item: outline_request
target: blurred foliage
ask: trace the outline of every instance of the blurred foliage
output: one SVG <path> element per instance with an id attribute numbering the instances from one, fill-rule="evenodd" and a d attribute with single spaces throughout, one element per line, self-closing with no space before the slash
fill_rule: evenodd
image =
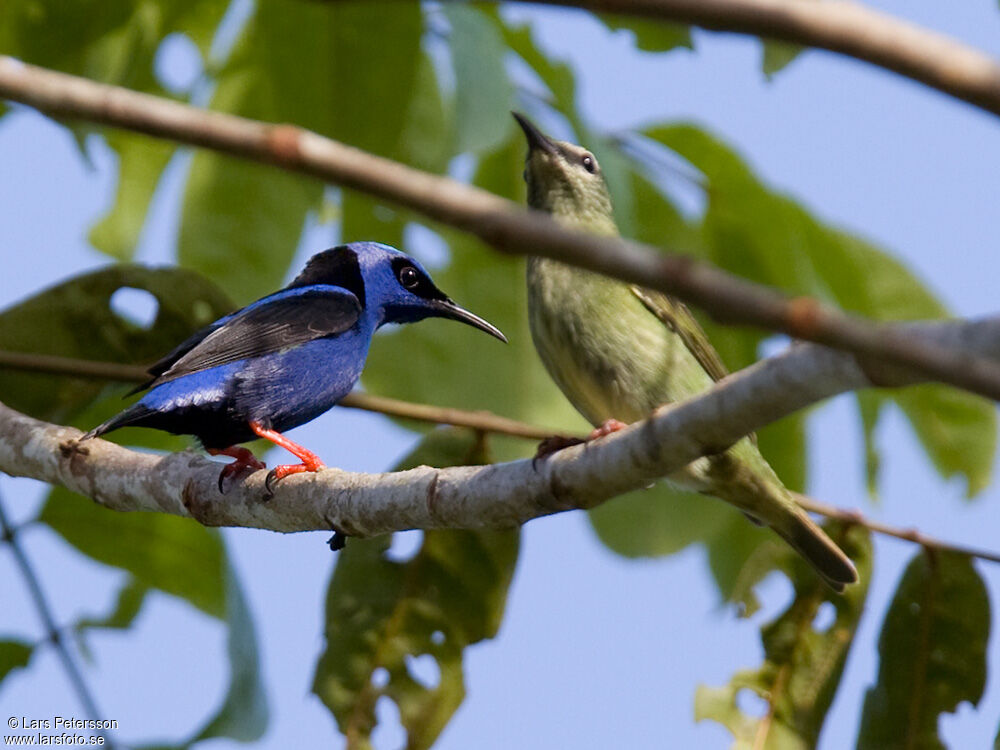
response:
<path id="1" fill-rule="evenodd" d="M 31 644 L 23 641 L 11 639 L 2 639 L 0 643 L 0 692 L 3 688 L 2 681 L 7 675 L 16 670 L 26 667 L 30 660 L 34 650 Z"/>
<path id="2" fill-rule="evenodd" d="M 828 523 L 826 530 L 855 563 L 859 574 L 859 583 L 849 587 L 843 595 L 835 594 L 798 558 L 782 547 L 775 557 L 781 557 L 781 567 L 790 575 L 794 588 L 794 597 L 783 613 L 761 629 L 765 660 L 760 668 L 737 672 L 728 685 L 718 688 L 699 687 L 695 699 L 695 720 L 711 719 L 723 723 L 734 735 L 734 748 L 762 750 L 807 750 L 816 746 L 823 723 L 833 699 L 864 608 L 873 565 L 871 539 L 867 529 Z M 763 716 L 749 716 L 738 706 L 738 696 L 742 690 L 752 691 L 768 704 Z"/>
<path id="3" fill-rule="evenodd" d="M 376 724 L 376 703 L 386 696 L 396 703 L 410 750 L 429 749 L 465 696 L 462 655 L 466 646 L 494 636 L 500 624 L 518 552 L 519 531 L 425 530 L 419 550 L 410 559 L 400 563 L 386 557 L 392 536 L 349 541 L 340 556 L 329 587 L 326 606 L 326 649 L 317 666 L 313 689 L 332 711 L 351 749 L 371 748 L 370 736 Z M 433 430 L 394 470 L 403 470 L 419 466 L 470 465 L 488 463 L 483 436 L 453 428 Z M 416 660 L 425 656 L 433 658 L 438 677 L 429 682 L 415 670 Z M 375 676 L 380 670 L 388 675 L 383 682 Z"/>
<path id="4" fill-rule="evenodd" d="M 880 661 L 878 678 L 865 697 L 857 750 L 945 749 L 938 727 L 940 713 L 955 711 L 962 702 L 978 703 L 985 687 L 987 666 L 986 651 L 990 628 L 990 606 L 985 586 L 970 559 L 966 556 L 928 550 L 916 553 L 903 575 L 883 623 L 878 645 Z"/>
<path id="5" fill-rule="evenodd" d="M 629 136 L 601 134 L 580 111 L 575 71 L 537 44 L 532 26 L 512 23 L 493 5 L 258 0 L 231 14 L 227 0 L 4 0 L 0 5 L 0 51 L 43 66 L 249 117 L 298 125 L 423 169 L 459 176 L 500 195 L 522 202 L 524 144 L 506 112 L 524 109 L 548 131 L 592 147 L 610 184 L 622 234 L 699 257 L 747 278 L 798 294 L 809 294 L 880 321 L 943 317 L 947 312 L 929 289 L 889 253 L 814 216 L 808 208 L 764 183 L 729 145 L 693 124 L 657 124 Z M 86 159 L 98 138 L 117 154 L 117 196 L 89 232 L 93 247 L 116 261 L 132 259 L 168 168 L 181 179 L 175 271 L 119 265 L 66 282 L 0 313 L 0 348 L 129 363 L 149 362 L 214 317 L 279 286 L 289 275 L 307 219 L 337 213 L 340 240 L 376 239 L 403 247 L 430 265 L 440 286 L 508 332 L 510 347 L 441 320 L 380 334 L 373 347 L 363 383 L 372 392 L 422 402 L 493 411 L 558 429 L 577 432 L 584 424 L 547 377 L 531 346 L 526 317 L 523 261 L 496 254 L 474 239 L 358 193 L 329 189 L 312 179 L 207 151 L 194 152 L 136 134 L 74 124 L 69 127 Z M 432 531 L 411 561 L 388 559 L 388 539 L 351 542 L 339 558 L 327 599 L 327 652 L 319 663 L 314 686 L 356 748 L 368 746 L 376 701 L 384 696 L 398 705 L 411 748 L 429 747 L 463 699 L 463 647 L 496 633 L 517 554 L 517 534 Z M 605 546 L 627 557 L 662 556 L 701 543 L 721 596 L 754 611 L 756 585 L 774 569 L 791 577 L 797 595 L 782 615 L 762 631 L 766 662 L 717 690 L 700 689 L 696 709 L 753 742 L 761 722 L 741 712 L 734 701 L 742 688 L 770 696 L 771 716 L 765 747 L 809 747 L 816 741 L 864 602 L 871 564 L 870 545 L 858 529 L 841 530 L 856 556 L 863 582 L 842 598 L 831 597 L 770 535 L 721 502 L 661 485 L 605 503 L 589 516 Z M 85 555 L 128 572 L 112 609 L 73 624 L 81 637 L 94 628 L 129 628 L 154 589 L 176 596 L 228 624 L 232 683 L 224 706 L 191 740 L 224 735 L 246 740 L 261 736 L 266 719 L 253 626 L 218 533 L 178 519 L 110 513 L 56 490 L 39 517 Z M 918 571 L 919 558 L 907 573 L 884 625 L 880 679 L 866 703 L 862 739 L 877 746 L 876 725 L 895 719 L 901 691 L 914 679 L 891 644 L 914 638 L 907 615 L 939 634 L 950 661 L 964 668 L 947 673 L 930 654 L 921 678 L 934 687 L 921 704 L 919 731 L 936 739 L 934 718 L 962 698 L 976 700 L 984 616 L 972 566 L 944 557 Z M 970 497 L 990 483 L 997 422 L 992 404 L 941 386 L 858 393 L 869 491 L 878 491 L 878 424 L 888 408 L 899 408 L 940 475 L 964 479 Z M 0 371 L 3 401 L 38 417 L 90 427 L 119 410 L 123 387 L 64 377 Z M 807 414 L 799 413 L 759 431 L 760 448 L 790 489 L 807 488 Z M 598 20 L 648 53 L 694 48 L 688 28 L 601 14 Z M 483 459 L 472 436 L 435 429 L 410 459 L 444 465 Z M 758 358 L 764 335 L 702 321 L 725 362 L 736 370 Z M 121 286 L 149 290 L 160 306 L 148 329 L 112 311 L 110 298 Z M 161 61 L 165 38 L 188 39 L 199 69 L 184 85 L 167 85 Z M 122 430 L 115 439 L 163 450 L 182 447 L 184 440 L 143 430 Z M 770 41 L 763 46 L 763 72 L 771 76 L 794 60 L 799 49 Z M 0 678 L 30 659 L 30 644 L 1 641 Z M 911 609 L 928 590 L 975 616 L 963 626 L 939 607 Z M 531 455 L 533 444 L 497 437 L 490 444 L 493 461 Z M 429 654 L 441 675 L 436 685 L 423 685 L 408 667 Z M 683 211 L 674 195 L 694 190 L 702 207 Z M 812 616 L 831 606 L 834 624 L 820 629 Z M 379 668 L 390 675 L 386 684 L 371 681 Z"/>

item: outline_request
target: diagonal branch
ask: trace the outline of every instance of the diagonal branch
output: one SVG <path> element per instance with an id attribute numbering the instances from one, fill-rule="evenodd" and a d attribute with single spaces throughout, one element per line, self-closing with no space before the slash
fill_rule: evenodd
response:
<path id="1" fill-rule="evenodd" d="M 606 12 L 698 26 L 709 30 L 750 34 L 832 51 L 890 70 L 995 114 L 1000 114 L 1000 65 L 989 55 L 944 35 L 847 0 L 825 0 L 821 3 L 802 0 L 529 0 L 533 3 L 581 8 L 594 12 Z"/>
<path id="2" fill-rule="evenodd" d="M 874 362 L 883 361 L 1000 400 L 1000 367 L 997 363 L 912 335 L 899 325 L 878 324 L 840 312 L 809 298 L 791 299 L 769 288 L 746 281 L 683 255 L 664 255 L 649 245 L 566 230 L 543 215 L 476 188 L 402 165 L 291 125 L 272 125 L 231 115 L 201 110 L 185 104 L 31 66 L 9 57 L 0 56 L 0 96 L 31 105 L 48 114 L 120 127 L 179 142 L 201 146 L 327 180 L 418 211 L 431 218 L 475 234 L 501 251 L 517 255 L 538 254 L 665 292 L 700 307 L 720 321 L 753 325 L 852 352 Z"/>
<path id="3" fill-rule="evenodd" d="M 190 453 L 162 456 L 139 453 L 99 439 L 76 445 L 79 430 L 42 423 L 0 404 L 0 470 L 15 476 L 26 476 L 67 487 L 113 509 L 158 511 L 193 517 L 206 525 L 266 528 L 284 532 L 335 528 L 349 535 L 370 536 L 403 529 L 509 527 L 555 512 L 594 506 L 624 492 L 641 487 L 704 455 L 720 451 L 746 434 L 799 409 L 840 392 L 867 387 L 871 384 L 852 356 L 805 343 L 726 378 L 705 393 L 679 404 L 662 407 L 646 420 L 596 442 L 565 449 L 536 465 L 527 460 L 478 467 L 420 468 L 390 474 L 361 474 L 332 469 L 283 480 L 273 501 L 263 502 L 263 473 L 256 472 L 222 496 L 216 486 L 219 465 Z M 1000 318 L 964 323 L 912 324 L 913 332 L 1000 359 Z"/>

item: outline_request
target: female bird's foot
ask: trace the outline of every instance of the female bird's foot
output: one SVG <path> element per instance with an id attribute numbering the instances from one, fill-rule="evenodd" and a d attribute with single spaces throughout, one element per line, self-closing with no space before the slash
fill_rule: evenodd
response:
<path id="1" fill-rule="evenodd" d="M 587 439 L 587 442 L 608 436 L 627 427 L 628 425 L 616 419 L 608 419 L 590 433 Z"/>
<path id="2" fill-rule="evenodd" d="M 290 440 L 276 431 L 268 429 L 256 421 L 248 424 L 255 434 L 272 442 L 284 448 L 302 460 L 301 464 L 280 465 L 271 470 L 265 478 L 265 499 L 270 499 L 274 493 L 274 483 L 292 474 L 304 472 L 316 472 L 326 467 L 316 454 Z"/>
<path id="3" fill-rule="evenodd" d="M 220 493 L 225 494 L 224 483 L 228 478 L 241 473 L 248 468 L 254 471 L 266 468 L 266 464 L 255 457 L 248 449 L 237 446 L 233 446 L 223 449 L 207 449 L 208 453 L 213 456 L 224 455 L 236 459 L 231 463 L 225 465 L 219 474 L 218 485 Z"/>
<path id="4" fill-rule="evenodd" d="M 581 444 L 604 437 L 625 428 L 627 424 L 615 419 L 609 419 L 593 430 L 586 439 L 563 436 L 552 436 L 540 442 L 533 460 L 533 464 L 539 460 L 543 460 L 552 454 L 565 448 Z"/>

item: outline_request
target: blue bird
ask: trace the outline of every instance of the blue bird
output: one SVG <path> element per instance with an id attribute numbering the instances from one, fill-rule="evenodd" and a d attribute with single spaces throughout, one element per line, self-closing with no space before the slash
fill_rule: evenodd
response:
<path id="1" fill-rule="evenodd" d="M 260 436 L 284 448 L 300 459 L 302 463 L 277 466 L 268 473 L 264 486 L 270 496 L 275 481 L 294 473 L 317 471 L 325 466 L 318 456 L 280 434 L 324 414 L 350 392 L 360 376 L 374 332 L 385 323 L 412 323 L 428 317 L 450 318 L 474 326 L 505 342 L 506 338 L 496 327 L 454 303 L 439 290 L 416 260 L 387 245 L 371 242 L 354 242 L 313 255 L 302 272 L 285 288 L 218 320 L 187 339 L 147 371 L 153 377 L 133 392 L 150 389 L 138 402 L 81 437 L 83 441 L 124 426 L 142 426 L 196 436 L 209 454 L 235 458 L 219 475 L 219 489 L 223 492 L 224 480 L 247 469 L 266 468 L 242 443 Z"/>

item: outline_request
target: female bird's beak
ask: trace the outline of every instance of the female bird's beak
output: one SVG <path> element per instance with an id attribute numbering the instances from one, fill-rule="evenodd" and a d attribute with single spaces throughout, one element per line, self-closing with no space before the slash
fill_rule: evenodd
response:
<path id="1" fill-rule="evenodd" d="M 511 113 L 524 132 L 529 146 L 529 151 L 541 150 L 553 156 L 558 155 L 558 150 L 551 140 L 545 135 L 526 117 L 522 114 L 515 111 Z"/>
<path id="2" fill-rule="evenodd" d="M 449 299 L 431 301 L 431 306 L 437 316 L 451 319 L 462 322 L 479 329 L 497 338 L 503 342 L 508 343 L 506 336 L 497 328 L 485 320 L 461 307 Z"/>

